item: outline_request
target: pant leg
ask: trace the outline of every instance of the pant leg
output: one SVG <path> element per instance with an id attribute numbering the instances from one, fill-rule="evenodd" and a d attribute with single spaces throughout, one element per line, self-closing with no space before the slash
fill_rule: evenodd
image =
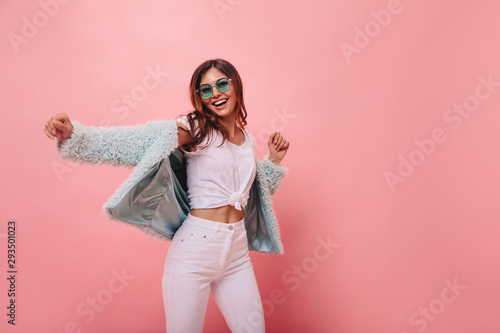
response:
<path id="1" fill-rule="evenodd" d="M 218 258 L 218 252 L 217 239 L 210 243 L 214 235 L 218 231 L 200 228 L 188 224 L 189 214 L 187 219 L 175 234 L 167 254 L 162 282 L 162 289 L 166 320 L 167 333 L 202 333 L 204 321 L 210 290 L 210 284 L 216 273 L 215 269 Z"/>
<path id="2" fill-rule="evenodd" d="M 162 283 L 167 329 L 167 333 L 193 333 L 202 332 L 205 313 L 210 289 L 228 325 L 233 332 L 265 332 L 264 318 L 260 296 L 248 251 L 248 243 L 244 224 L 244 220 L 231 224 L 225 224 L 194 217 L 189 215 L 174 236 L 167 255 Z"/>
<path id="3" fill-rule="evenodd" d="M 258 333 L 265 332 L 265 322 L 261 298 L 258 286 L 251 261 L 249 255 L 246 231 L 243 229 L 240 233 L 236 233 L 231 245 L 231 249 L 228 256 L 222 272 L 218 276 L 211 284 L 212 294 L 232 333 Z"/>

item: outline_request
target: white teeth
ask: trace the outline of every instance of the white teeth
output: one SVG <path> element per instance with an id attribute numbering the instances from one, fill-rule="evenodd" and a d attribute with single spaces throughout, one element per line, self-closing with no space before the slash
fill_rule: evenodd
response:
<path id="1" fill-rule="evenodd" d="M 216 105 L 214 106 L 218 106 L 222 104 L 228 100 L 226 99 L 218 101 L 212 104 Z"/>

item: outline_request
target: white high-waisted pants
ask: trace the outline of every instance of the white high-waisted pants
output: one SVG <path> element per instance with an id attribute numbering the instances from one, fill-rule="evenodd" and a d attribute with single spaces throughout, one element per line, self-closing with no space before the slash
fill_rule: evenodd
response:
<path id="1" fill-rule="evenodd" d="M 261 299 L 252 264 L 250 260 L 244 219 L 234 223 L 221 223 L 189 215 L 175 234 L 167 254 L 162 282 L 163 298 L 166 317 L 166 327 L 168 333 L 193 333 L 202 332 L 205 314 L 210 290 L 231 331 L 241 333 L 265 332 L 264 316 Z"/>

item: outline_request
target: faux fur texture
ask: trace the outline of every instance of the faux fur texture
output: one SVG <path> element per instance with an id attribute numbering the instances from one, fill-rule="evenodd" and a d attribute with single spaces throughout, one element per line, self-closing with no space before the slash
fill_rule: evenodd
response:
<path id="1" fill-rule="evenodd" d="M 262 163 L 263 169 L 264 174 L 265 173 L 266 177 L 262 177 L 262 179 L 268 181 L 267 186 L 269 189 L 270 195 L 273 195 L 287 173 L 288 170 L 284 167 L 280 165 L 275 164 L 270 160 L 267 154 L 263 159 Z"/>
<path id="2" fill-rule="evenodd" d="M 70 138 L 64 142 L 57 141 L 57 151 L 61 157 L 83 163 L 98 164 L 105 163 L 116 166 L 121 165 L 130 168 L 136 166 L 128 178 L 119 186 L 103 206 L 103 211 L 109 219 L 118 220 L 111 215 L 110 209 L 116 206 L 128 191 L 150 171 L 153 166 L 171 153 L 178 147 L 177 124 L 175 120 L 164 120 L 150 121 L 144 124 L 131 126 L 120 126 L 104 127 L 86 126 L 75 120 L 72 120 L 74 131 Z M 274 241 L 277 252 L 283 255 L 284 251 L 278 224 L 272 205 L 271 197 L 275 192 L 288 171 L 284 166 L 273 164 L 266 155 L 262 161 L 256 159 L 256 174 L 266 217 L 266 224 Z M 164 240 L 172 239 L 147 226 L 133 224 L 148 234 L 156 236 Z"/>
<path id="3" fill-rule="evenodd" d="M 256 168 L 257 178 L 263 203 L 263 208 L 267 218 L 266 221 L 267 226 L 271 233 L 271 235 L 277 247 L 276 251 L 280 254 L 284 254 L 284 248 L 281 239 L 281 235 L 277 219 L 274 211 L 272 207 L 272 202 L 271 197 L 277 189 L 281 181 L 287 173 L 289 171 L 283 166 L 275 164 L 269 160 L 268 156 L 266 156 L 261 163 L 256 157 Z"/>

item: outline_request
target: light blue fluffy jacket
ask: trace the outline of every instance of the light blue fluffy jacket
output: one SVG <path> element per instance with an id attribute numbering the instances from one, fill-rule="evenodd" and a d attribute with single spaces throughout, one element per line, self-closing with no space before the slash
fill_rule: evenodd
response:
<path id="1" fill-rule="evenodd" d="M 119 165 L 136 168 L 102 207 L 106 215 L 110 219 L 123 221 L 138 227 L 147 233 L 165 240 L 170 240 L 187 216 L 190 210 L 187 194 L 185 160 L 183 152 L 178 148 L 178 134 L 177 122 L 173 119 L 150 121 L 142 125 L 104 127 L 86 126 L 72 119 L 74 130 L 70 138 L 63 142 L 58 139 L 57 150 L 60 157 L 84 163 Z M 259 252 L 284 254 L 277 220 L 272 205 L 271 197 L 277 189 L 287 171 L 285 167 L 272 163 L 267 156 L 261 161 L 256 158 L 256 177 L 252 185 L 244 214 L 249 249 Z"/>

